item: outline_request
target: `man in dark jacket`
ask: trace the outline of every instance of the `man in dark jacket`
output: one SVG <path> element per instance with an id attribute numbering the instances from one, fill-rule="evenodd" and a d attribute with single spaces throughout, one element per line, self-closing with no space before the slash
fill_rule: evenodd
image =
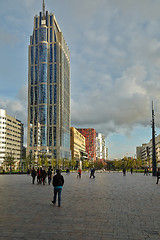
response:
<path id="1" fill-rule="evenodd" d="M 57 169 L 56 172 L 57 173 L 53 178 L 53 179 L 54 195 L 52 203 L 55 204 L 56 202 L 57 196 L 57 192 L 58 194 L 58 207 L 60 207 L 61 203 L 61 197 L 62 187 L 64 183 L 64 179 L 62 175 L 61 174 L 60 169 Z"/>

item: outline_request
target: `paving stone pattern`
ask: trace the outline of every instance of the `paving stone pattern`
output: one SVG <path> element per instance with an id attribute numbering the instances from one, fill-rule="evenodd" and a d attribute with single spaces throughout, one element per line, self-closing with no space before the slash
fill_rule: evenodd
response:
<path id="1" fill-rule="evenodd" d="M 58 206 L 51 203 L 53 196 L 53 189 L 52 185 L 39 185 L 31 183 L 31 176 L 25 175 L 0 175 L 0 240 L 35 240 L 39 239 L 72 240 L 128 240 L 146 240 L 150 239 L 155 240 L 160 240 L 160 184 L 156 185 L 156 178 L 152 176 L 145 176 L 140 173 L 133 173 L 132 175 L 128 172 L 126 176 L 121 173 L 95 173 L 96 179 L 89 179 L 89 173 L 82 173 L 82 178 L 78 180 L 76 172 L 69 175 L 63 174 L 65 181 L 62 193 L 62 204 L 60 208 Z"/>

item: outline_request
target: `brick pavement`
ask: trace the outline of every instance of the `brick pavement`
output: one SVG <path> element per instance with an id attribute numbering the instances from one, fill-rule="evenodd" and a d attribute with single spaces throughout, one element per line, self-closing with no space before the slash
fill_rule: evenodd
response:
<path id="1" fill-rule="evenodd" d="M 146 240 L 150 239 L 155 240 L 160 240 L 160 185 L 155 184 L 157 178 L 150 176 L 145 176 L 139 173 L 133 173 L 133 176 L 129 173 L 125 176 L 120 173 L 95 173 L 96 179 L 89 179 L 89 173 L 82 173 L 82 179 L 76 179 L 76 172 L 69 175 L 64 174 L 65 182 L 62 193 L 62 206 L 59 208 L 51 203 L 53 193 L 53 189 L 51 185 L 36 185 L 31 184 L 31 177 L 26 175 L 0 175 L 0 240 L 35 240 L 39 239 L 72 240 L 93 240 L 128 240 Z"/>

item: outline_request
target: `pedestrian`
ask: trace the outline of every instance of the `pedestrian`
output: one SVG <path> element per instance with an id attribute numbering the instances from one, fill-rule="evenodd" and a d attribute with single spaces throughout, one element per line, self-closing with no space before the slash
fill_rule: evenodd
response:
<path id="1" fill-rule="evenodd" d="M 38 167 L 37 172 L 37 184 L 41 184 L 42 182 L 42 168 L 39 169 Z"/>
<path id="2" fill-rule="evenodd" d="M 81 178 L 81 169 L 79 167 L 77 177 L 78 179 L 78 177 Z"/>
<path id="3" fill-rule="evenodd" d="M 127 175 L 126 174 L 126 168 L 124 166 L 123 171 L 123 176 Z"/>
<path id="4" fill-rule="evenodd" d="M 50 166 L 47 172 L 48 179 L 48 183 L 50 186 L 52 175 L 52 171 Z"/>
<path id="5" fill-rule="evenodd" d="M 147 175 L 147 168 L 145 168 L 144 175 L 148 176 Z"/>
<path id="6" fill-rule="evenodd" d="M 45 181 L 47 173 L 46 172 L 44 168 L 42 171 L 42 179 L 43 185 L 45 185 Z"/>
<path id="7" fill-rule="evenodd" d="M 93 180 L 95 178 L 94 173 L 95 173 L 95 169 L 93 168 L 91 168 L 90 178 L 93 177 Z"/>
<path id="8" fill-rule="evenodd" d="M 131 175 L 133 172 L 133 168 L 131 166 L 130 172 L 131 170 Z"/>
<path id="9" fill-rule="evenodd" d="M 34 184 L 36 175 L 37 175 L 36 171 L 33 166 L 33 169 L 31 171 L 32 180 L 32 184 Z"/>
<path id="10" fill-rule="evenodd" d="M 160 176 L 160 168 L 158 168 L 157 175 L 157 180 L 156 184 L 158 184 Z"/>
<path id="11" fill-rule="evenodd" d="M 56 174 L 53 178 L 53 180 L 54 194 L 52 203 L 55 204 L 56 204 L 57 194 L 58 192 L 58 207 L 60 207 L 61 203 L 61 196 L 62 188 L 64 183 L 64 179 L 62 175 L 61 174 L 60 169 L 58 169 L 56 170 Z"/>

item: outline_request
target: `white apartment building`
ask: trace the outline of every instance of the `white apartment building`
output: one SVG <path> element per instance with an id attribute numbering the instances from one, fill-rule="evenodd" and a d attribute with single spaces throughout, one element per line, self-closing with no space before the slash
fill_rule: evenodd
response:
<path id="1" fill-rule="evenodd" d="M 7 115 L 6 111 L 2 109 L 0 109 L 0 167 L 2 167 L 4 159 L 4 158 L 6 155 L 7 154 L 12 154 L 14 158 L 15 162 L 15 165 L 17 168 L 19 163 L 22 158 L 23 144 L 23 135 L 24 133 L 23 128 L 23 124 L 18 120 L 14 117 Z"/>
<path id="2" fill-rule="evenodd" d="M 137 158 L 141 158 L 142 162 L 146 162 L 148 166 L 149 165 L 152 164 L 152 138 L 149 143 L 142 144 L 142 146 L 136 148 L 136 150 Z M 159 135 L 155 138 L 156 152 L 156 157 L 157 163 L 160 163 L 160 135 Z"/>
<path id="3" fill-rule="evenodd" d="M 96 140 L 96 158 L 102 160 L 106 160 L 106 154 L 105 139 L 105 135 L 101 133 L 97 133 Z"/>

